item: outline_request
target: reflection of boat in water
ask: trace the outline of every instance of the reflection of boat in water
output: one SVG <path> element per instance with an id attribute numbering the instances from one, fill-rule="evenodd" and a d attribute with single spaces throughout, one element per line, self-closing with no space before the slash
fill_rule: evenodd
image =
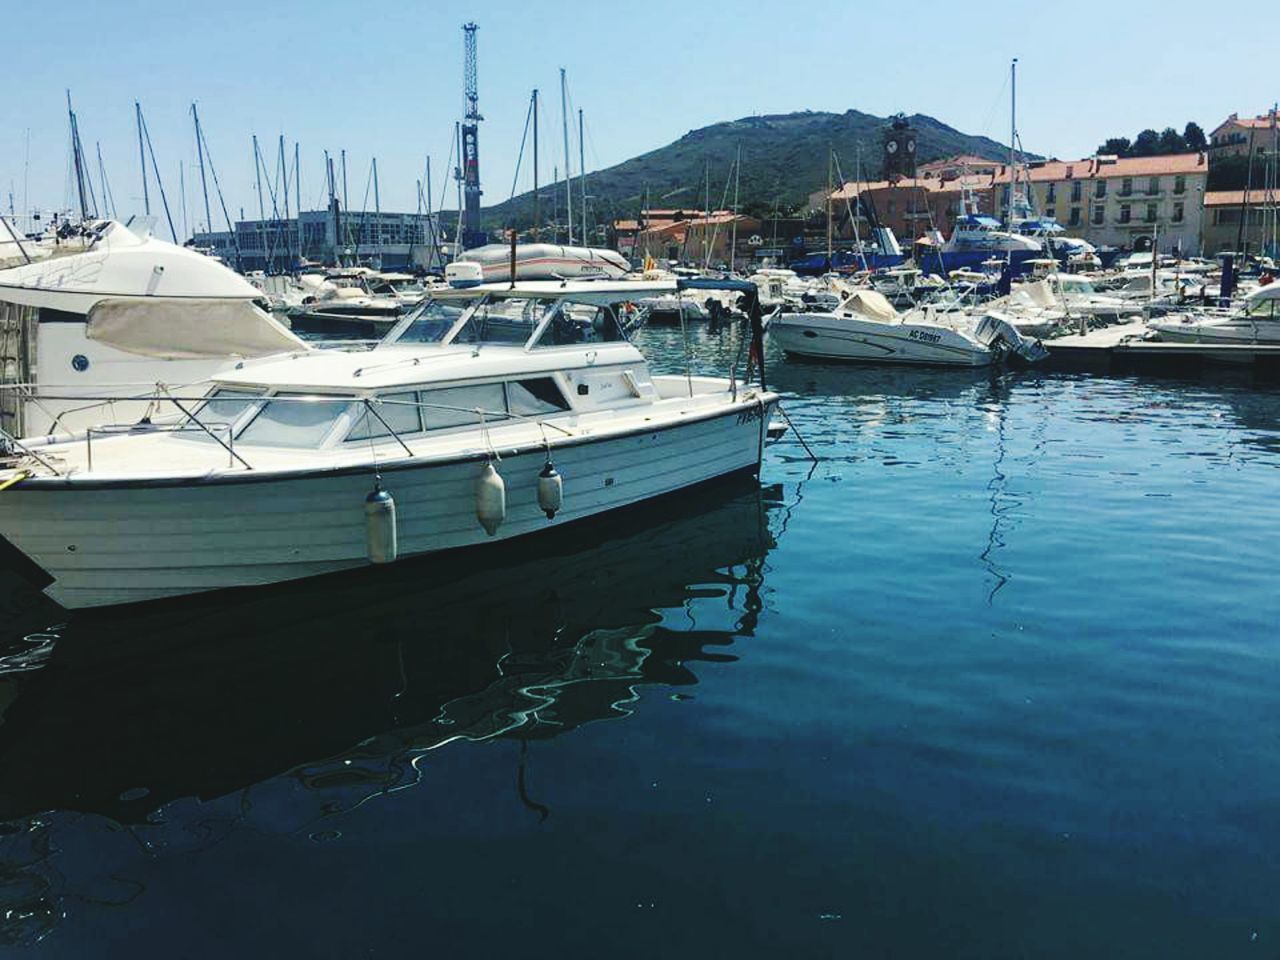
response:
<path id="1" fill-rule="evenodd" d="M 87 811 L 134 823 L 179 797 L 219 798 L 292 770 L 307 786 L 357 790 L 361 797 L 405 785 L 413 755 L 459 738 L 544 737 L 596 719 L 618 716 L 638 685 L 695 683 L 689 663 L 724 657 L 704 650 L 752 633 L 759 610 L 763 558 L 772 544 L 759 485 L 738 480 L 692 490 L 675 509 L 641 506 L 531 544 L 513 543 L 461 566 L 423 563 L 373 570 L 341 582 L 297 583 L 235 597 L 72 619 L 44 669 L 0 679 L 15 691 L 0 723 L 0 818 L 11 819 L 49 810 Z M 722 611 L 726 595 L 737 612 L 732 629 L 671 630 L 656 611 L 683 607 L 690 620 L 708 586 Z M 358 747 L 359 763 L 344 763 Z"/>

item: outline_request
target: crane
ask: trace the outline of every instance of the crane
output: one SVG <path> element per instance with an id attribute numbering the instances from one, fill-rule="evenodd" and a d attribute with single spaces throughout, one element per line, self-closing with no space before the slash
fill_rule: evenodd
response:
<path id="1" fill-rule="evenodd" d="M 478 145 L 478 123 L 483 120 L 478 108 L 478 65 L 476 39 L 477 23 L 468 23 L 463 25 L 464 37 L 464 79 L 465 113 L 461 131 L 462 178 L 464 186 L 465 210 L 463 221 L 462 246 L 468 249 L 483 245 L 487 242 L 487 236 L 480 226 L 480 199 L 482 194 L 479 176 Z"/>

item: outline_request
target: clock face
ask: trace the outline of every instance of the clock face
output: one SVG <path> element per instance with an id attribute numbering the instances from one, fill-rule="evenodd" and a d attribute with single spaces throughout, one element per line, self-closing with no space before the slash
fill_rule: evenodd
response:
<path id="1" fill-rule="evenodd" d="M 887 148 L 888 153 L 893 154 L 897 152 L 898 148 L 898 142 L 890 140 L 887 144 L 886 150 Z"/>
<path id="2" fill-rule="evenodd" d="M 908 153 L 914 153 L 916 148 L 916 144 L 914 140 L 908 140 L 906 144 L 906 148 Z"/>

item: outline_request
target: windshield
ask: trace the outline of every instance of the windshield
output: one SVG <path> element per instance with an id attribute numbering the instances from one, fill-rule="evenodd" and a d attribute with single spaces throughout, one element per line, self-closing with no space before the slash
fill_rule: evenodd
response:
<path id="1" fill-rule="evenodd" d="M 428 300 L 404 317 L 386 337 L 383 343 L 436 343 L 441 342 L 466 310 L 477 298 L 468 299 Z"/>
<path id="2" fill-rule="evenodd" d="M 1276 309 L 1277 299 L 1273 297 L 1256 299 L 1246 305 L 1246 315 L 1255 319 L 1274 319 L 1277 314 Z"/>
<path id="3" fill-rule="evenodd" d="M 612 307 L 594 304 L 562 301 L 534 346 L 538 348 L 589 343 L 617 342 L 625 339 Z"/>
<path id="4" fill-rule="evenodd" d="M 559 302 L 556 298 L 540 298 L 493 296 L 478 304 L 452 342 L 460 344 L 489 344 L 523 345 L 528 342 L 547 312 Z"/>

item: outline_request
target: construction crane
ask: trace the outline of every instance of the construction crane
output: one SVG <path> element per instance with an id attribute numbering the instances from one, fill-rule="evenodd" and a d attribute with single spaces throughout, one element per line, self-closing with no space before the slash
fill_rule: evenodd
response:
<path id="1" fill-rule="evenodd" d="M 478 109 L 478 70 L 476 36 L 477 26 L 474 22 L 463 25 L 464 37 L 464 79 L 465 109 L 464 122 L 461 127 L 461 154 L 462 164 L 461 177 L 464 187 L 465 212 L 463 220 L 462 245 L 468 249 L 483 245 L 487 242 L 487 236 L 480 226 L 480 200 L 482 192 L 480 187 L 478 153 L 478 124 L 483 118 Z"/>

